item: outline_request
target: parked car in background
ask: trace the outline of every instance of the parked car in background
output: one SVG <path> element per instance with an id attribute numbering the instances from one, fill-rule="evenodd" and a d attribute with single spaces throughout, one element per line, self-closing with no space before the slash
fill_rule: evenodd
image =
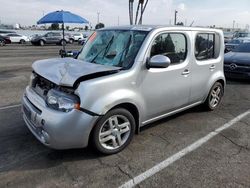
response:
<path id="1" fill-rule="evenodd" d="M 83 33 L 83 38 L 79 40 L 78 41 L 79 46 L 80 45 L 84 45 L 88 39 L 88 35 L 84 34 Z"/>
<path id="2" fill-rule="evenodd" d="M 233 39 L 233 33 L 231 32 L 224 32 L 224 42 L 227 43 L 231 40 Z"/>
<path id="3" fill-rule="evenodd" d="M 53 44 L 66 45 L 66 43 L 69 43 L 69 39 L 67 35 L 63 38 L 63 37 L 62 33 L 56 32 L 49 32 L 44 35 L 37 35 L 35 36 L 31 39 L 31 43 L 34 45 L 38 45 L 43 46 L 46 44 Z"/>
<path id="4" fill-rule="evenodd" d="M 27 126 L 40 142 L 49 147 L 58 149 L 81 148 L 91 143 L 99 151 L 106 154 L 113 154 L 121 151 L 129 144 L 135 133 L 140 131 L 140 128 L 153 122 L 201 104 L 208 110 L 215 110 L 219 105 L 224 94 L 225 82 L 223 67 L 224 45 L 224 38 L 221 30 L 200 28 L 152 26 L 141 26 L 133 26 L 115 27 L 98 30 L 91 35 L 82 49 L 75 58 L 62 58 L 37 61 L 31 65 L 33 69 L 29 86 L 26 87 L 22 102 L 23 117 Z"/>
<path id="5" fill-rule="evenodd" d="M 225 53 L 227 53 L 231 51 L 233 51 L 231 50 L 235 48 L 242 43 L 249 42 L 250 42 L 250 38 L 236 38 L 238 39 L 233 39 L 229 41 L 229 42 L 225 44 Z"/>
<path id="6" fill-rule="evenodd" d="M 250 37 L 250 33 L 248 32 L 235 32 L 233 38 L 249 38 Z"/>
<path id="7" fill-rule="evenodd" d="M 73 44 L 75 40 L 74 41 L 74 37 L 73 34 L 69 33 L 65 33 L 65 36 L 69 39 L 68 43 Z"/>
<path id="8" fill-rule="evenodd" d="M 74 41 L 78 41 L 83 39 L 83 37 L 84 39 L 83 34 L 79 33 L 75 33 L 74 35 L 73 33 Z"/>
<path id="9" fill-rule="evenodd" d="M 0 46 L 5 46 L 6 44 L 10 44 L 11 42 L 11 40 L 7 37 L 1 36 L 0 34 Z"/>
<path id="10" fill-rule="evenodd" d="M 236 48 L 232 49 L 232 51 L 224 55 L 224 69 L 226 77 L 231 78 L 235 78 L 250 79 L 250 42 L 246 42 L 248 43 L 243 43 L 239 44 Z"/>
<path id="11" fill-rule="evenodd" d="M 80 45 L 84 45 L 86 43 L 87 39 L 85 38 L 78 40 L 78 44 Z"/>
<path id="12" fill-rule="evenodd" d="M 3 35 L 7 37 L 11 40 L 11 43 L 18 43 L 23 44 L 30 41 L 30 38 L 26 36 L 14 33 L 12 33 L 10 34 Z"/>

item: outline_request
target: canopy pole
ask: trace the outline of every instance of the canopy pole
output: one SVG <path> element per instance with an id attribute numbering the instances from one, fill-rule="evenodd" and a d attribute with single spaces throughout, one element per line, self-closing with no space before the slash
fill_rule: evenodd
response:
<path id="1" fill-rule="evenodd" d="M 63 35 L 63 49 L 65 52 L 65 36 L 64 27 L 64 23 L 62 23 Z"/>

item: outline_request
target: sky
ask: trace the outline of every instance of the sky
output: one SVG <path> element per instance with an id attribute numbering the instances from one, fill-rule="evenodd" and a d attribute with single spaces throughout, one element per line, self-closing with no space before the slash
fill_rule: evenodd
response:
<path id="1" fill-rule="evenodd" d="M 224 27 L 233 27 L 233 20 L 235 20 L 235 26 L 245 28 L 247 24 L 250 25 L 250 0 L 173 0 L 149 0 L 147 8 L 144 14 L 143 23 L 146 24 L 159 24 L 166 25 L 174 22 L 174 11 L 178 10 L 177 21 L 185 23 L 189 25 L 194 21 L 194 26 L 209 26 L 214 25 Z M 91 25 L 94 26 L 97 22 L 97 12 L 100 12 L 100 22 L 104 23 L 107 26 L 118 25 L 118 16 L 120 25 L 129 25 L 128 8 L 128 0 L 0 0 L 0 19 L 1 23 L 13 24 L 18 23 L 22 25 L 34 25 L 43 15 L 56 10 L 67 10 L 76 13 L 90 21 Z M 135 0 L 135 7 L 138 0 Z"/>

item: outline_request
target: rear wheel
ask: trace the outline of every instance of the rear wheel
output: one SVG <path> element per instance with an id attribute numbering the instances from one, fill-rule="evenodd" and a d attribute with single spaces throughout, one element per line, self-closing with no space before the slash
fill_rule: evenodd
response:
<path id="1" fill-rule="evenodd" d="M 19 43 L 21 44 L 25 44 L 25 40 L 21 39 Z"/>
<path id="2" fill-rule="evenodd" d="M 100 152 L 106 154 L 113 154 L 121 151 L 122 150 L 129 144 L 133 137 L 135 130 L 135 122 L 134 118 L 130 112 L 124 109 L 120 108 L 118 108 L 110 111 L 99 120 L 96 125 L 93 131 L 92 140 L 95 148 Z"/>
<path id="3" fill-rule="evenodd" d="M 5 46 L 6 43 L 4 42 L 6 41 L 0 40 L 0 46 Z"/>
<path id="4" fill-rule="evenodd" d="M 211 89 L 205 103 L 204 104 L 206 108 L 207 109 L 211 111 L 215 110 L 219 105 L 221 101 L 222 97 L 224 93 L 224 89 L 221 83 L 217 82 L 216 82 Z"/>
<path id="5" fill-rule="evenodd" d="M 42 40 L 39 41 L 40 46 L 44 46 L 45 44 L 46 43 Z"/>
<path id="6" fill-rule="evenodd" d="M 65 40 L 61 40 L 60 43 L 61 46 L 65 46 L 66 45 L 66 41 Z"/>

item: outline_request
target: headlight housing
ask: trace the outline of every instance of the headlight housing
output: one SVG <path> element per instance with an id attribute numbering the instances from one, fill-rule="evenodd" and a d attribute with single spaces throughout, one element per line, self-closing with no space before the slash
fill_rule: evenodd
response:
<path id="1" fill-rule="evenodd" d="M 79 97 L 76 96 L 76 95 L 64 93 L 65 92 L 58 91 L 54 89 L 52 89 L 48 92 L 46 100 L 47 105 L 53 109 L 65 112 L 68 112 L 74 109 L 80 109 L 80 102 Z"/>

